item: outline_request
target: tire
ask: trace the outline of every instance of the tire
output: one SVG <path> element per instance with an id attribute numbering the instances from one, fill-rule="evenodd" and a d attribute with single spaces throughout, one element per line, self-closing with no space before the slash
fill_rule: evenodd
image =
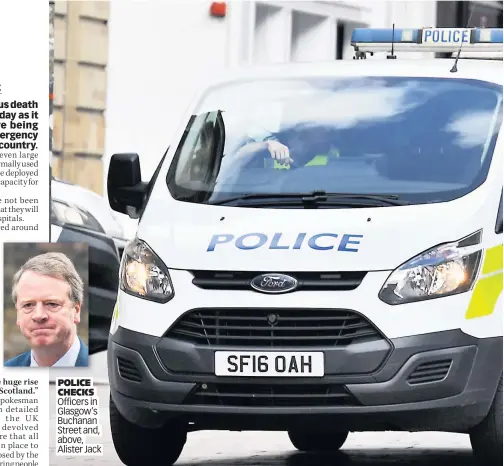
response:
<path id="1" fill-rule="evenodd" d="M 111 398 L 110 399 L 109 411 L 112 437 L 116 452 L 121 462 L 127 466 L 139 466 L 143 465 L 156 466 L 171 466 L 177 461 L 185 445 L 187 437 L 187 432 L 179 425 L 175 426 L 168 424 L 161 428 L 151 429 L 143 428 L 131 423 L 122 416 Z"/>
<path id="2" fill-rule="evenodd" d="M 305 452 L 336 452 L 343 446 L 348 436 L 348 432 L 313 432 L 289 431 L 288 434 L 291 442 L 297 450 Z"/>
<path id="3" fill-rule="evenodd" d="M 479 463 L 484 466 L 501 466 L 503 463 L 503 419 L 502 415 L 503 411 L 503 381 L 501 376 L 495 397 L 489 412 L 483 421 L 470 431 L 470 438 L 473 452 Z"/>

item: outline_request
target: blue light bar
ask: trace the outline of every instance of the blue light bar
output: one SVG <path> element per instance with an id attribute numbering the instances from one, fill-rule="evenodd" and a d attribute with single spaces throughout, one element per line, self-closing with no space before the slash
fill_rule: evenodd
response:
<path id="1" fill-rule="evenodd" d="M 394 51 L 425 52 L 457 52 L 462 44 L 462 51 L 479 52 L 503 52 L 503 28 L 454 28 L 392 29 L 357 28 L 352 31 L 351 44 L 355 50 L 361 52 L 390 52 L 392 48 L 392 42 L 394 42 Z"/>
<path id="2" fill-rule="evenodd" d="M 484 43 L 503 44 L 503 29 L 499 28 L 485 29 L 479 28 L 474 30 L 474 43 L 479 43 L 483 44 Z"/>
<path id="3" fill-rule="evenodd" d="M 418 43 L 421 30 L 415 29 L 375 29 L 357 28 L 353 30 L 351 40 L 352 46 L 356 43 L 374 43 L 378 44 L 383 43 L 390 45 L 394 37 L 394 42 Z"/>

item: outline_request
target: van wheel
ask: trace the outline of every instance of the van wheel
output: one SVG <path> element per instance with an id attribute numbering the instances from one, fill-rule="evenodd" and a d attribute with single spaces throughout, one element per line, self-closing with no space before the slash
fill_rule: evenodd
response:
<path id="1" fill-rule="evenodd" d="M 470 431 L 470 439 L 474 454 L 483 466 L 499 466 L 503 464 L 503 419 L 502 415 L 503 409 L 503 381 L 501 377 L 495 397 L 490 410 L 485 419 L 478 425 Z"/>
<path id="2" fill-rule="evenodd" d="M 173 426 L 168 424 L 161 428 L 149 429 L 140 427 L 131 423 L 121 415 L 111 397 L 109 409 L 112 438 L 116 452 L 122 462 L 127 466 L 139 466 L 143 465 L 156 466 L 171 466 L 177 461 L 185 445 L 187 437 L 187 432 L 178 426 L 174 428 Z"/>
<path id="3" fill-rule="evenodd" d="M 339 450 L 345 442 L 348 436 L 348 432 L 313 432 L 289 431 L 288 434 L 291 442 L 296 449 L 306 452 L 334 452 Z"/>

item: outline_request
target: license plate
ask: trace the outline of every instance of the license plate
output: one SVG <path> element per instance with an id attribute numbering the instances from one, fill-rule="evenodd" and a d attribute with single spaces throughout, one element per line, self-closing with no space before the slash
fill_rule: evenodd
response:
<path id="1" fill-rule="evenodd" d="M 324 376 L 324 352 L 249 352 L 215 351 L 215 376 L 244 377 L 320 377 Z"/>

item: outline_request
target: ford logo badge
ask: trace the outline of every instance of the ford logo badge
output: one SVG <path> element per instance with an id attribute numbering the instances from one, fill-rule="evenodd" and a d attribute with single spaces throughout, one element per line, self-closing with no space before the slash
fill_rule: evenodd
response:
<path id="1" fill-rule="evenodd" d="M 298 281 L 294 278 L 290 276 L 282 274 L 262 274 L 251 280 L 251 287 L 257 291 L 264 293 L 276 294 L 289 292 L 295 290 L 298 286 Z"/>

